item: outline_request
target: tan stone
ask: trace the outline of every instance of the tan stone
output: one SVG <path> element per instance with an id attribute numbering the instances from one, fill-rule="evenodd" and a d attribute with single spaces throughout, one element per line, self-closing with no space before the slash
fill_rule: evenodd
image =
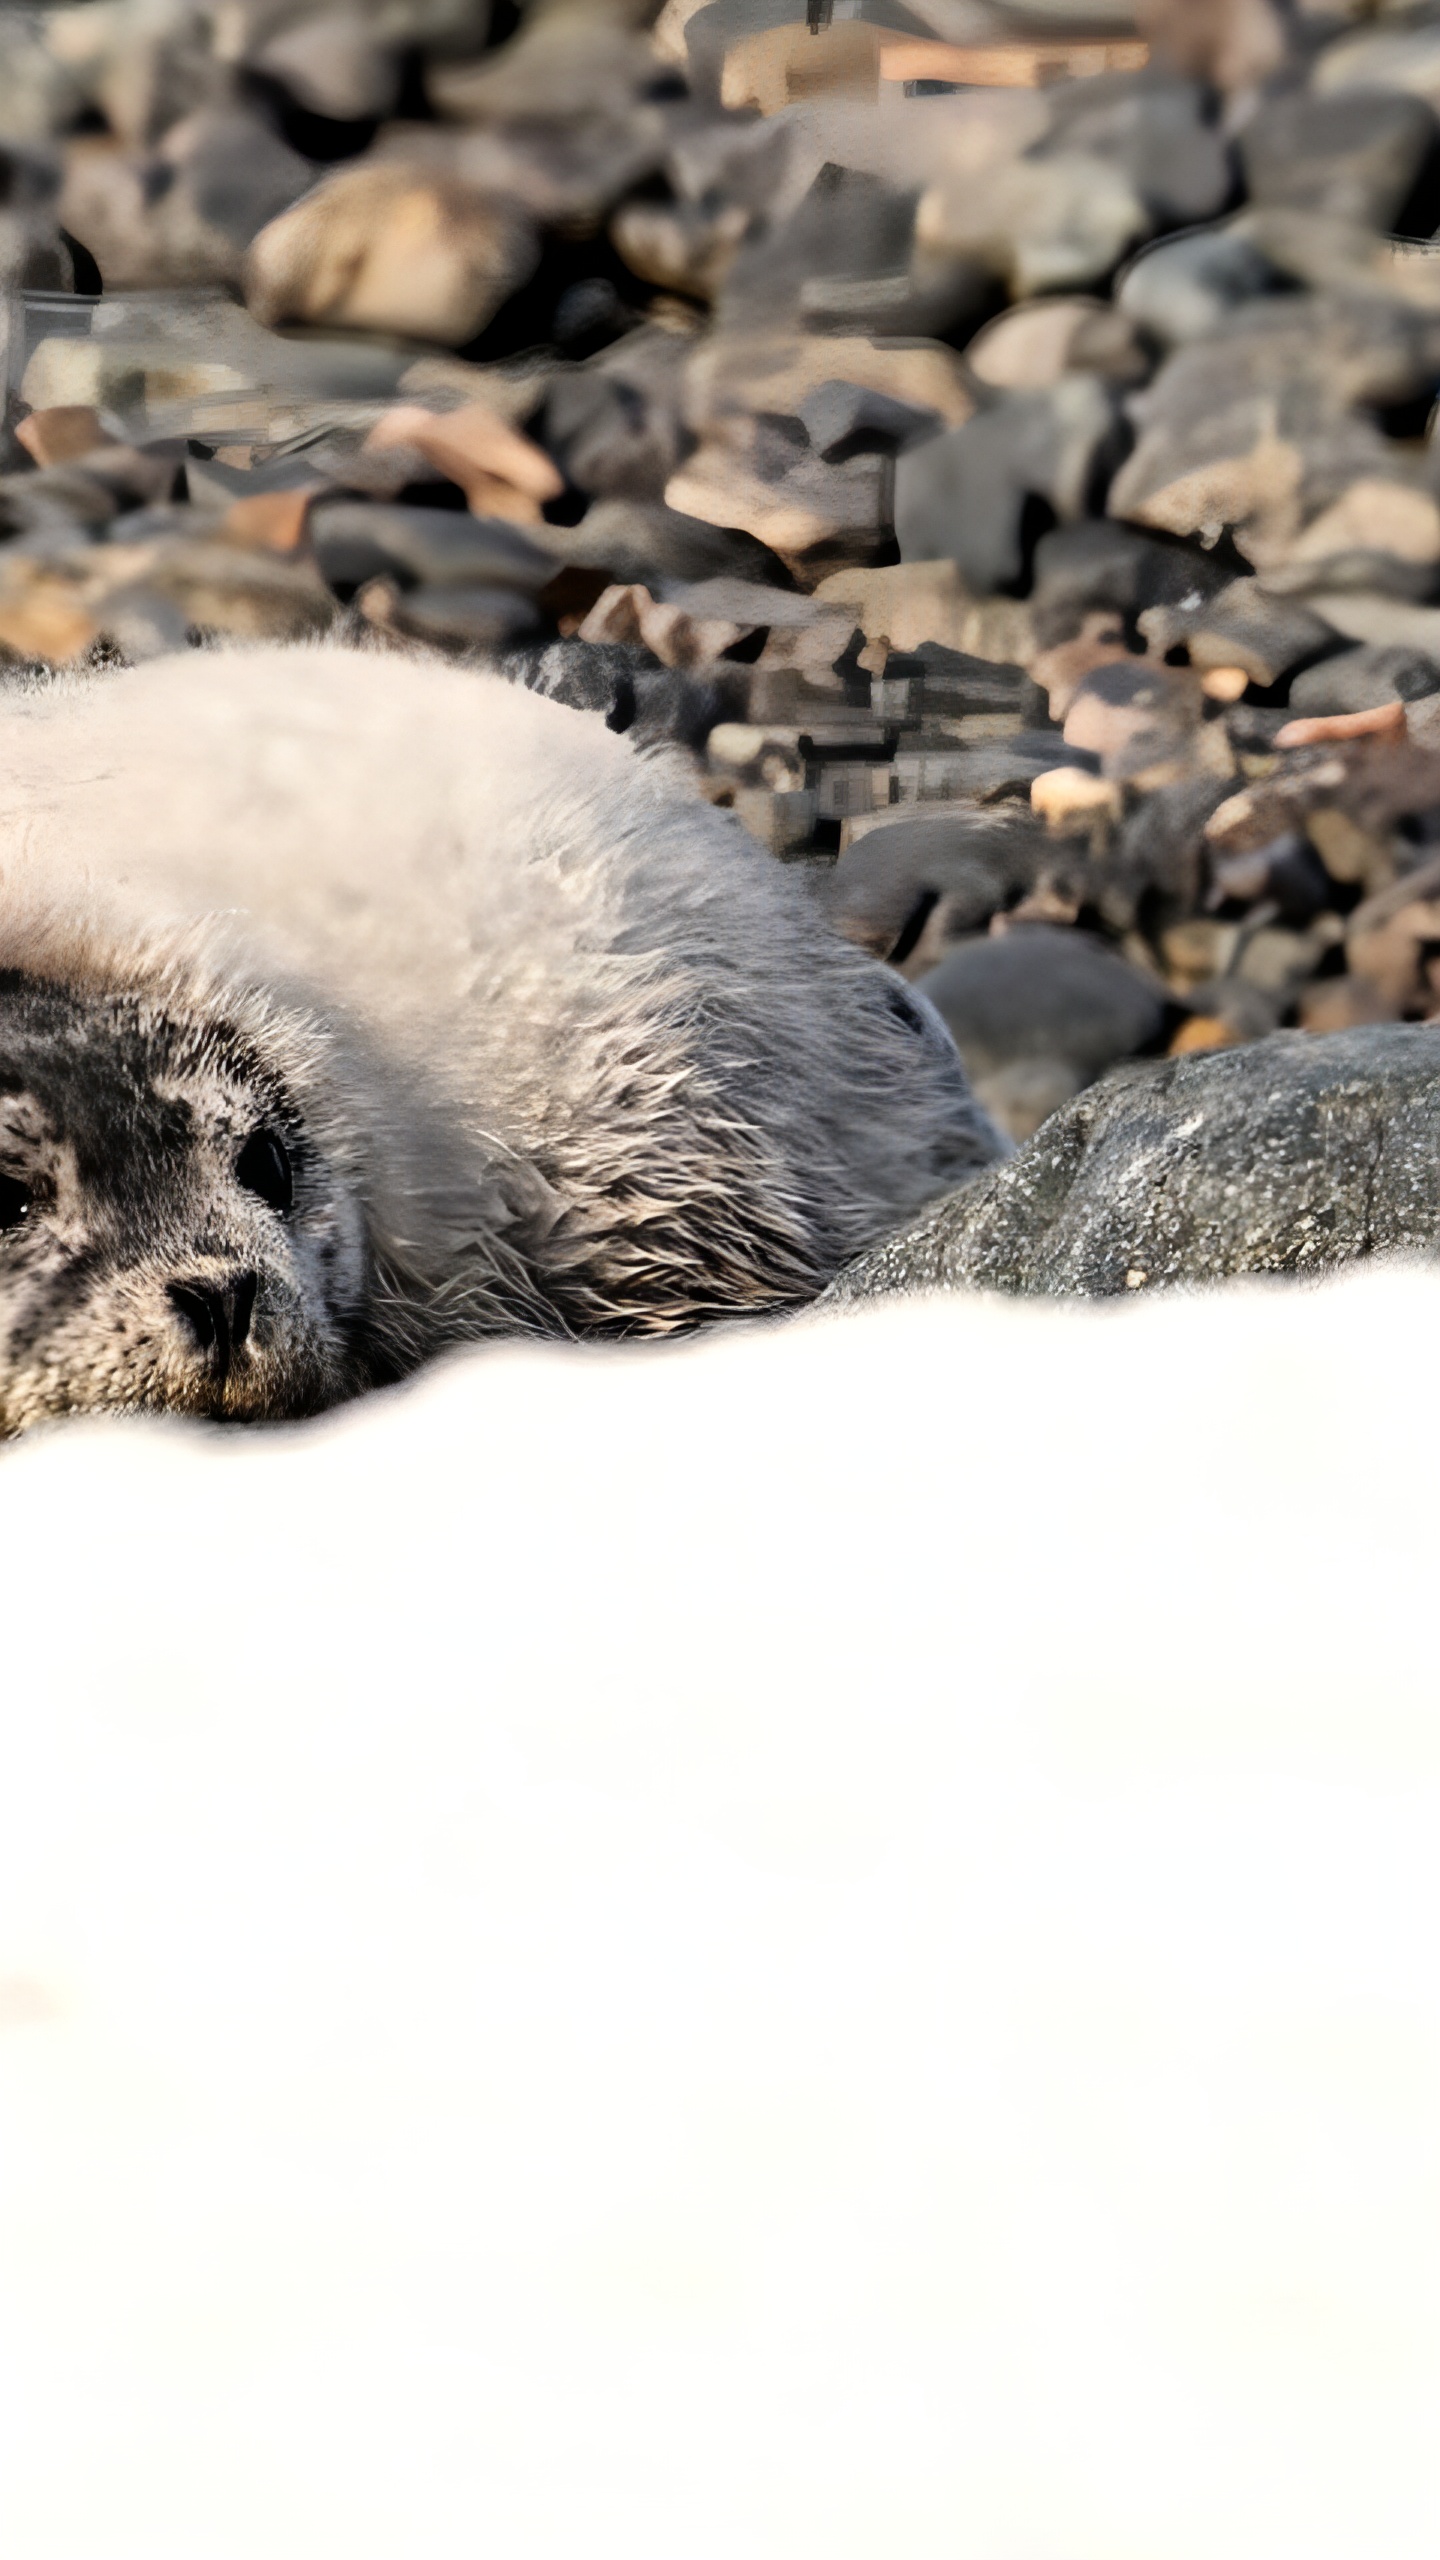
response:
<path id="1" fill-rule="evenodd" d="M 976 598 L 970 593 L 953 561 L 929 561 L 842 570 L 822 579 L 814 591 L 816 603 L 849 610 L 871 645 L 909 653 L 928 640 L 992 662 L 1030 667 L 1036 648 L 1032 611 L 1026 602 L 1004 597 Z"/>
<path id="2" fill-rule="evenodd" d="M 1281 749 L 1294 749 L 1360 737 L 1388 739 L 1400 744 L 1407 736 L 1406 706 L 1398 699 L 1393 702 L 1355 713 L 1298 718 L 1285 724 L 1277 734 L 1274 744 Z"/>
<path id="3" fill-rule="evenodd" d="M 315 494 L 324 484 L 318 480 L 308 489 L 266 492 L 237 499 L 225 510 L 220 527 L 225 539 L 246 548 L 258 548 L 284 554 L 296 553 L 304 539 L 309 509 Z"/>
<path id="4" fill-rule="evenodd" d="M 953 82 L 969 88 L 1046 88 L 1056 81 L 1142 71 L 1150 61 L 1150 45 L 1142 39 L 1061 36 L 1049 39 L 958 43 L 920 38 L 897 38 L 881 44 L 880 73 L 882 80 L 897 82 L 928 80 Z"/>
<path id="5" fill-rule="evenodd" d="M 698 617 L 679 604 L 657 601 L 644 584 L 612 585 L 602 595 L 579 626 L 577 636 L 586 642 L 618 642 L 643 645 L 664 665 L 683 669 L 711 665 L 743 635 L 744 626 L 726 619 Z"/>
<path id="6" fill-rule="evenodd" d="M 1378 990 L 1362 979 L 1348 975 L 1314 981 L 1301 991 L 1297 1008 L 1300 1027 L 1317 1036 L 1360 1027 L 1366 1024 L 1397 1019 L 1397 1008 L 1387 1003 Z"/>
<path id="7" fill-rule="evenodd" d="M 513 290 L 531 274 L 539 251 L 533 226 L 517 208 L 462 182 L 397 161 L 360 162 L 337 170 L 260 232 L 247 253 L 243 278 L 246 301 L 253 315 L 268 328 L 297 323 L 386 330 L 456 346 L 474 337 Z"/>
<path id="8" fill-rule="evenodd" d="M 711 209 L 682 204 L 660 204 L 641 198 L 621 207 L 610 225 L 612 241 L 634 275 L 649 283 L 708 302 L 718 293 L 751 220 L 747 207 L 727 203 Z"/>
<path id="9" fill-rule="evenodd" d="M 55 665 L 69 664 L 83 655 L 99 638 L 100 626 L 84 602 L 76 581 L 35 558 L 9 557 L 0 562 L 0 647 L 19 657 Z"/>
<path id="10" fill-rule="evenodd" d="M 76 404 L 35 410 L 15 426 L 16 440 L 41 468 L 78 460 L 99 447 L 112 443 L 93 406 Z"/>
<path id="11" fill-rule="evenodd" d="M 1274 0 L 1139 0 L 1138 16 L 1159 57 L 1229 93 L 1255 90 L 1282 67 L 1287 55 L 1286 27 Z"/>
<path id="12" fill-rule="evenodd" d="M 1005 280 L 1014 296 L 1067 291 L 1099 281 L 1150 228 L 1150 217 L 1124 172 L 1094 153 L 1062 150 L 1045 159 L 1001 161 L 977 174 L 964 169 L 927 188 L 916 211 L 916 250 L 931 258 L 982 262 Z"/>
<path id="13" fill-rule="evenodd" d="M 1192 1016 L 1179 1026 L 1169 1044 L 1167 1055 L 1174 1056 L 1197 1054 L 1244 1044 L 1245 1035 L 1235 1024 L 1217 1015 L 1206 1014 Z"/>
<path id="14" fill-rule="evenodd" d="M 1120 816 L 1123 796 L 1119 785 L 1084 768 L 1059 766 L 1037 776 L 1031 786 L 1031 808 L 1053 829 L 1062 830 L 1073 823 Z"/>
<path id="15" fill-rule="evenodd" d="M 464 491 L 471 512 L 522 522 L 541 522 L 543 505 L 562 496 L 565 484 L 562 473 L 540 447 L 500 419 L 488 405 L 477 403 L 439 414 L 416 404 L 402 403 L 384 413 L 366 440 L 366 452 L 409 448 Z"/>
<path id="16" fill-rule="evenodd" d="M 806 397 L 826 381 L 837 381 L 876 391 L 917 408 L 933 410 L 947 427 L 963 425 L 974 413 L 976 403 L 959 358 L 946 346 L 921 342 L 901 346 L 856 335 L 721 332 L 702 338 L 685 367 L 685 415 L 692 428 L 701 433 L 716 419 L 735 414 L 795 414 Z"/>
<path id="17" fill-rule="evenodd" d="M 1365 900 L 1352 913 L 1345 933 L 1349 972 L 1373 991 L 1380 1002 L 1397 1014 L 1412 1009 L 1429 1009 L 1429 989 L 1424 970 L 1426 947 L 1440 941 L 1440 861 L 1433 860 Z"/>
<path id="18" fill-rule="evenodd" d="M 814 31 L 802 18 L 797 23 L 757 31 L 741 38 L 726 52 L 721 81 L 721 104 L 731 110 L 756 109 L 767 117 L 806 99 L 840 91 L 874 97 L 878 90 L 883 39 L 880 30 L 864 22 L 844 21 Z"/>
<path id="19" fill-rule="evenodd" d="M 1249 672 L 1244 668 L 1226 664 L 1209 667 L 1201 675 L 1202 690 L 1206 697 L 1227 704 L 1238 702 L 1247 690 L 1251 680 Z"/>

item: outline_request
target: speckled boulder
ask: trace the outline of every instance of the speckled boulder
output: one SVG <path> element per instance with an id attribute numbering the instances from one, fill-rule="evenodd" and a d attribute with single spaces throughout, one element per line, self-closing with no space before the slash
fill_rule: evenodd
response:
<path id="1" fill-rule="evenodd" d="M 1384 1252 L 1440 1252 L 1440 1027 L 1384 1024 L 1322 1038 L 1285 1032 L 1243 1049 L 1124 1068 L 1055 1113 L 1014 1157 L 930 1209 L 902 1233 L 849 1268 L 828 1294 L 832 1302 L 927 1288 L 976 1287 L 1013 1293 L 1099 1296 L 1262 1273 L 1313 1274 Z"/>

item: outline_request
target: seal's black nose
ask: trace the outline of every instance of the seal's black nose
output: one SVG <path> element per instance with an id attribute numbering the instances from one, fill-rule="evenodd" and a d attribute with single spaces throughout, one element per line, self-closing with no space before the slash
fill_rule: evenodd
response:
<path id="1" fill-rule="evenodd" d="M 256 1274 L 247 1271 L 232 1275 L 222 1282 L 198 1279 L 168 1283 L 168 1297 L 194 1348 L 215 1367 L 222 1382 L 249 1334 L 257 1292 Z"/>

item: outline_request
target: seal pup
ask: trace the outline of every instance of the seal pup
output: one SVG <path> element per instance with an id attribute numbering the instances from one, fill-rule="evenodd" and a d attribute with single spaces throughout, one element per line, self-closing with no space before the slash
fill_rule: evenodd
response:
<path id="1" fill-rule="evenodd" d="M 142 1407 L 248 1419 L 312 1412 L 457 1343 L 495 1334 L 654 1335 L 809 1301 L 862 1247 L 1004 1149 L 970 1095 L 948 1033 L 903 982 L 837 936 L 803 876 L 776 863 L 665 758 L 646 758 L 597 720 L 489 675 L 401 657 L 314 647 L 209 653 L 16 689 L 0 702 L 0 1430 L 71 1410 Z"/>

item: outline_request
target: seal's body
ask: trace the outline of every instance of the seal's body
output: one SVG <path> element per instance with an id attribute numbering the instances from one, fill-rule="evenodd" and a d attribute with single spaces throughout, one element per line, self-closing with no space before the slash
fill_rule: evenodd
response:
<path id="1" fill-rule="evenodd" d="M 802 877 L 777 865 L 663 762 L 648 762 L 596 720 L 486 676 L 398 658 L 317 649 L 214 653 L 13 693 L 0 710 L 0 1426 L 74 1408 L 141 1405 L 250 1416 L 313 1410 L 455 1342 L 499 1332 L 664 1333 L 710 1317 L 803 1303 L 857 1250 L 1000 1151 L 942 1030 L 897 979 L 832 934 Z"/>

